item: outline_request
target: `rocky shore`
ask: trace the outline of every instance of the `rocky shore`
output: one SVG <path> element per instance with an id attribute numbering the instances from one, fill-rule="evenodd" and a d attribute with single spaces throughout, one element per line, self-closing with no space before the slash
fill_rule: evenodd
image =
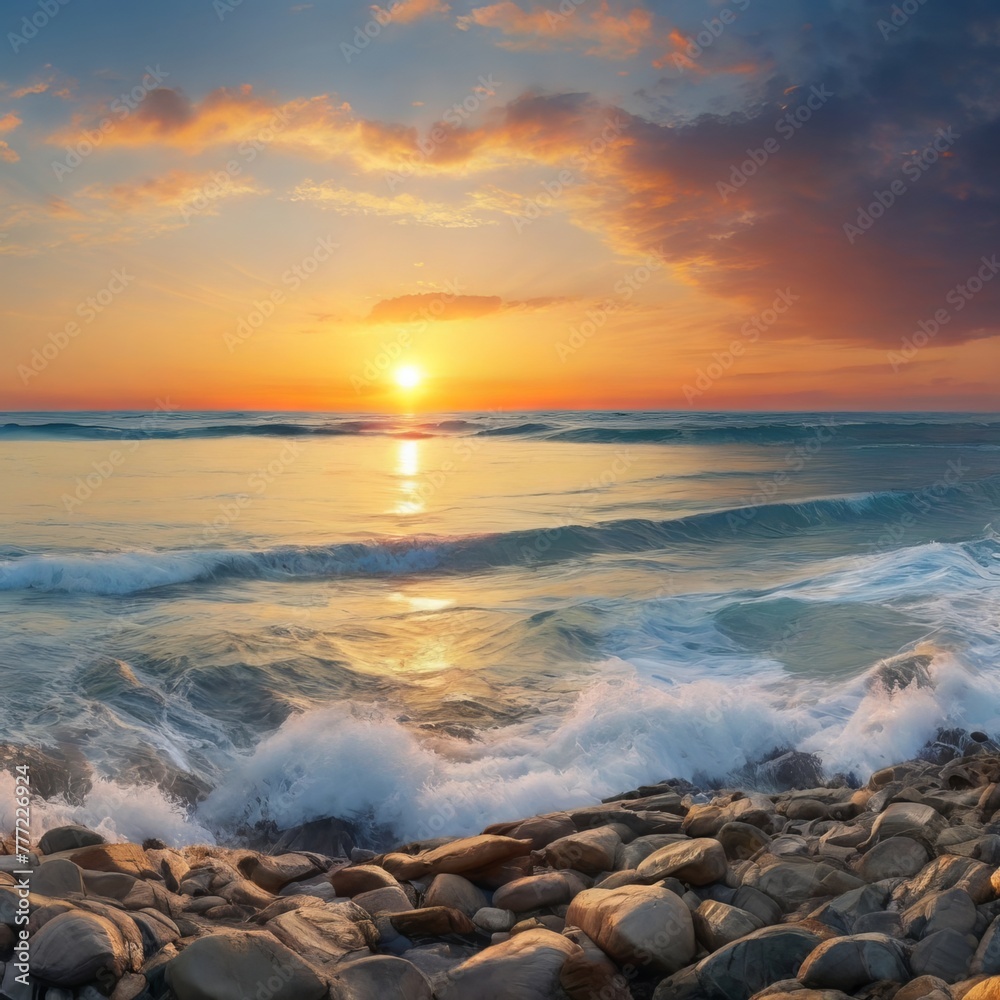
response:
<path id="1" fill-rule="evenodd" d="M 0 855 L 0 993 L 12 1000 L 170 1000 L 703 1000 L 838 1000 L 849 997 L 907 1000 L 1000 1000 L 1000 759 L 988 747 L 944 764 L 916 760 L 877 772 L 860 790 L 839 782 L 769 794 L 735 791 L 704 793 L 675 781 L 639 789 L 598 805 L 494 825 L 478 836 L 407 844 L 382 855 L 356 848 L 341 857 L 334 837 L 328 855 L 301 848 L 309 838 L 285 834 L 281 854 L 209 846 L 172 850 L 158 842 L 109 844 L 81 826 L 49 830 L 30 859 L 30 877 L 16 857 Z"/>

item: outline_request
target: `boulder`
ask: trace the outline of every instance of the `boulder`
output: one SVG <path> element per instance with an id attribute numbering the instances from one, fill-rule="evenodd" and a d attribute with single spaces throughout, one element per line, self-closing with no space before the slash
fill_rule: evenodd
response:
<path id="1" fill-rule="evenodd" d="M 556 840 L 537 853 L 540 860 L 552 868 L 561 869 L 572 869 L 591 875 L 614 870 L 616 853 L 622 842 L 621 838 L 616 830 L 609 826 L 602 826 Z"/>
<path id="2" fill-rule="evenodd" d="M 698 963 L 694 973 L 698 989 L 713 1000 L 747 1000 L 755 994 L 774 983 L 795 976 L 802 964 L 820 942 L 819 936 L 808 930 L 789 924 L 763 928 L 725 946 Z"/>
<path id="3" fill-rule="evenodd" d="M 236 865 L 241 874 L 269 893 L 276 894 L 288 884 L 306 879 L 323 873 L 324 869 L 311 858 L 302 854 L 286 854 L 277 856 L 264 856 L 248 855 Z"/>
<path id="4" fill-rule="evenodd" d="M 948 984 L 943 981 L 932 976 L 919 976 L 903 986 L 896 993 L 893 1000 L 952 1000 L 951 994 L 948 988 Z"/>
<path id="5" fill-rule="evenodd" d="M 42 854 L 49 855 L 81 848 L 100 845 L 106 842 L 103 836 L 85 827 L 78 825 L 66 825 L 47 831 L 38 842 L 38 849 Z"/>
<path id="6" fill-rule="evenodd" d="M 117 981 L 130 968 L 126 944 L 114 922 L 97 914 L 81 911 L 61 913 L 47 922 L 32 938 L 30 963 L 32 975 L 56 986 L 65 987 L 77 987 L 101 977 L 111 977 Z"/>
<path id="7" fill-rule="evenodd" d="M 531 848 L 531 841 L 490 835 L 481 835 L 453 841 L 440 847 L 413 855 L 395 853 L 384 856 L 380 864 L 396 878 L 403 881 L 422 878 L 431 874 L 461 874 L 489 868 L 502 862 L 521 856 L 527 856 Z"/>
<path id="8" fill-rule="evenodd" d="M 728 870 L 728 864 L 725 852 L 719 841 L 709 838 L 701 838 L 672 844 L 662 848 L 649 855 L 637 868 L 639 877 L 651 882 L 672 876 L 685 883 L 700 886 L 711 884 L 724 878 Z"/>
<path id="9" fill-rule="evenodd" d="M 319 907 L 308 907 L 290 911 L 273 918 L 267 923 L 266 928 L 277 939 L 308 961 L 316 964 L 337 961 L 350 952 L 359 951 L 367 952 L 371 946 L 377 945 L 378 935 L 374 924 L 369 920 L 352 920 L 354 912 L 335 903 Z"/>
<path id="10" fill-rule="evenodd" d="M 830 939 L 819 944 L 804 961 L 798 973 L 798 978 L 804 986 L 812 988 L 838 989 L 851 994 L 870 983 L 882 980 L 900 982 L 910 978 L 902 943 L 894 938 L 878 934 L 864 934 Z"/>
<path id="11" fill-rule="evenodd" d="M 910 956 L 910 965 L 915 976 L 934 976 L 948 983 L 955 983 L 966 977 L 975 954 L 978 942 L 974 935 L 960 933 L 952 928 L 945 928 L 926 935 L 912 950 Z"/>
<path id="12" fill-rule="evenodd" d="M 688 964 L 694 957 L 696 948 L 691 911 L 677 895 L 662 887 L 634 885 L 610 890 L 592 889 L 582 892 L 573 899 L 566 914 L 566 922 L 581 929 L 600 949 L 617 962 L 651 966 L 658 971 L 669 974 Z"/>
<path id="13" fill-rule="evenodd" d="M 329 881 L 335 890 L 338 897 L 352 898 L 362 893 L 382 888 L 398 886 L 398 881 L 383 868 L 372 865 L 360 865 L 341 868 L 329 874 Z"/>
<path id="14" fill-rule="evenodd" d="M 581 947 L 564 936 L 547 930 L 532 930 L 512 937 L 483 951 L 451 970 L 436 991 L 440 1000 L 550 1000 L 560 987 L 560 974 L 567 959 L 580 953 Z"/>
<path id="15" fill-rule="evenodd" d="M 145 853 L 141 848 L 133 844 L 106 844 L 87 847 L 72 854 L 69 859 L 80 868 L 89 871 L 125 873 L 138 878 L 160 878 L 159 873 L 154 870 Z"/>
<path id="16" fill-rule="evenodd" d="M 810 918 L 820 921 L 841 934 L 850 935 L 858 920 L 862 917 L 883 911 L 888 903 L 889 891 L 885 886 L 871 885 L 858 889 L 852 890 L 824 904 L 809 914 Z"/>
<path id="17" fill-rule="evenodd" d="M 623 844 L 617 849 L 614 868 L 618 871 L 636 869 L 639 864 L 655 851 L 674 843 L 687 840 L 687 836 L 675 834 L 659 834 L 636 838 L 628 844 Z"/>
<path id="18" fill-rule="evenodd" d="M 579 929 L 574 928 L 564 932 L 567 938 L 580 946 L 580 953 L 571 955 L 566 959 L 560 974 L 560 985 L 570 1000 L 633 1000 L 627 979 L 612 961 Z"/>
<path id="19" fill-rule="evenodd" d="M 494 893 L 493 906 L 518 913 L 555 906 L 569 902 L 573 893 L 569 882 L 560 872 L 551 872 L 515 880 L 504 885 Z"/>
<path id="20" fill-rule="evenodd" d="M 52 898 L 65 898 L 73 894 L 81 894 L 85 892 L 82 873 L 79 867 L 67 859 L 54 859 L 42 863 L 31 875 L 31 892 Z"/>
<path id="21" fill-rule="evenodd" d="M 1000 977 L 990 977 L 975 984 L 962 996 L 962 1000 L 1000 1000 Z"/>
<path id="22" fill-rule="evenodd" d="M 897 877 L 909 878 L 917 874 L 931 859 L 925 844 L 908 837 L 896 836 L 880 842 L 861 857 L 854 867 L 859 877 L 870 883 Z"/>
<path id="23" fill-rule="evenodd" d="M 970 966 L 970 974 L 975 975 L 1000 976 L 1000 916 L 991 922 L 980 941 Z"/>
<path id="24" fill-rule="evenodd" d="M 910 802 L 896 802 L 887 806 L 876 820 L 869 838 L 859 849 L 864 852 L 884 840 L 901 836 L 919 840 L 929 845 L 933 845 L 939 835 L 947 825 L 945 818 L 929 805 Z"/>
<path id="25" fill-rule="evenodd" d="M 194 941 L 165 966 L 166 983 L 177 1000 L 246 1000 L 257 997 L 262 988 L 266 990 L 269 1000 L 320 1000 L 326 996 L 328 987 L 299 956 L 265 931 L 217 931 Z"/>
<path id="26" fill-rule="evenodd" d="M 443 936 L 448 934 L 471 935 L 476 932 L 476 926 L 470 918 L 460 911 L 445 906 L 436 906 L 410 910 L 390 915 L 389 920 L 397 932 L 409 938 L 424 936 Z"/>
<path id="27" fill-rule="evenodd" d="M 512 929 L 517 922 L 517 917 L 513 911 L 492 907 L 482 907 L 472 918 L 475 925 L 487 933 L 495 933 L 506 932 Z"/>
<path id="28" fill-rule="evenodd" d="M 693 913 L 694 930 L 698 941 L 707 951 L 712 952 L 764 926 L 760 919 L 747 911 L 713 900 L 704 900 Z"/>
<path id="29" fill-rule="evenodd" d="M 717 832 L 716 838 L 722 846 L 727 858 L 731 860 L 747 860 L 771 844 L 771 836 L 757 827 L 743 822 L 733 821 L 724 824 Z"/>
<path id="30" fill-rule="evenodd" d="M 407 1000 L 434 1000 L 432 987 L 426 976 L 412 963 L 400 957 L 385 955 L 374 955 L 339 965 L 332 979 L 333 989 L 330 996 L 345 1000 L 385 1000 L 398 997 Z"/>
<path id="31" fill-rule="evenodd" d="M 495 824 L 485 829 L 484 834 L 500 835 L 516 839 L 527 839 L 531 841 L 531 850 L 538 851 L 554 841 L 574 834 L 578 831 L 568 813 L 562 812 L 534 817 L 521 821 Z"/>
<path id="32" fill-rule="evenodd" d="M 754 877 L 751 884 L 779 904 L 787 913 L 809 899 L 821 895 L 834 895 L 835 893 L 823 893 L 823 880 L 829 872 L 822 866 L 805 859 L 794 859 L 779 862 L 759 871 Z"/>
<path id="33" fill-rule="evenodd" d="M 402 888 L 398 884 L 396 885 L 373 890 L 356 895 L 353 901 L 360 906 L 373 917 L 377 917 L 390 914 L 404 912 L 413 908 L 410 899 Z"/>
<path id="34" fill-rule="evenodd" d="M 130 916 L 141 934 L 144 957 L 148 960 L 159 953 L 168 945 L 178 940 L 182 935 L 175 922 L 167 916 L 154 909 L 134 911 Z"/>
<path id="35" fill-rule="evenodd" d="M 782 911 L 779 905 L 767 895 L 752 887 L 744 885 L 737 889 L 730 903 L 734 907 L 747 911 L 761 921 L 764 926 L 774 925 L 780 922 L 782 915 Z"/>
<path id="36" fill-rule="evenodd" d="M 467 879 L 459 875 L 441 874 L 434 877 L 427 889 L 423 901 L 424 907 L 437 906 L 446 906 L 460 911 L 471 917 L 480 909 L 488 905 L 486 894 Z"/>
<path id="37" fill-rule="evenodd" d="M 951 929 L 962 935 L 970 933 L 976 925 L 977 915 L 976 908 L 967 892 L 959 888 L 931 893 L 919 900 L 902 913 L 902 928 L 905 936 L 916 939 L 922 938 L 944 929 Z"/>

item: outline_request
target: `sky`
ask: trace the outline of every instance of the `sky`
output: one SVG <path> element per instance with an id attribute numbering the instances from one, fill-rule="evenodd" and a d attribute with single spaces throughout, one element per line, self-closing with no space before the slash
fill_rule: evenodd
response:
<path id="1" fill-rule="evenodd" d="M 123 4 L 118 0 L 6 0 L 0 20 L 0 409 L 259 409 L 348 411 L 534 409 L 996 410 L 1000 373 L 1000 12 L 992 0 L 722 0 L 548 0 L 548 5 L 519 0 L 398 0 L 379 7 L 347 0 L 174 0 L 169 4 Z"/>

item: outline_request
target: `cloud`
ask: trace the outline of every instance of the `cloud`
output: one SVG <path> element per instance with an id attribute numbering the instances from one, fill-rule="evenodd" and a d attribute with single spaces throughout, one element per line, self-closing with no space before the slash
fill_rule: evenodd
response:
<path id="1" fill-rule="evenodd" d="M 78 192 L 79 197 L 105 204 L 116 212 L 144 212 L 151 215 L 158 215 L 166 211 L 177 217 L 176 221 L 179 225 L 183 220 L 182 210 L 187 208 L 189 214 L 217 214 L 217 202 L 231 198 L 266 193 L 251 176 L 232 177 L 228 175 L 225 183 L 219 183 L 216 171 L 197 172 L 175 169 L 163 175 L 109 185 L 95 184 Z"/>
<path id="2" fill-rule="evenodd" d="M 498 43 L 501 47 L 520 50 L 581 49 L 584 55 L 613 59 L 628 59 L 653 42 L 655 15 L 639 6 L 616 13 L 607 0 L 603 0 L 596 6 L 556 9 L 538 6 L 526 9 L 511 0 L 503 1 L 477 8 L 457 19 L 457 26 L 463 30 L 478 27 L 498 31 L 507 39 Z"/>
<path id="3" fill-rule="evenodd" d="M 447 321 L 475 319 L 501 312 L 545 309 L 565 303 L 568 299 L 556 297 L 542 297 L 520 301 L 506 301 L 499 296 L 467 295 L 458 295 L 442 292 L 429 292 L 404 295 L 382 300 L 374 305 L 365 321 L 372 324 L 419 322 L 424 319 Z"/>
<path id="4" fill-rule="evenodd" d="M 372 14 L 383 23 L 394 22 L 402 24 L 412 23 L 430 17 L 447 15 L 451 11 L 451 6 L 443 0 L 397 0 L 385 8 L 375 5 L 371 7 Z"/>
<path id="5" fill-rule="evenodd" d="M 444 228 L 473 228 L 486 225 L 494 225 L 496 221 L 486 220 L 464 208 L 426 201 L 409 193 L 404 193 L 389 197 L 342 188 L 332 181 L 317 183 L 307 179 L 291 192 L 289 200 L 312 202 L 343 215 L 369 215 L 394 219 L 399 224 L 412 224 Z"/>
<path id="6" fill-rule="evenodd" d="M 0 134 L 12 131 L 21 125 L 23 121 L 16 113 L 10 112 L 0 116 Z"/>
<path id="7" fill-rule="evenodd" d="M 14 130 L 22 124 L 22 120 L 16 113 L 11 112 L 3 115 L 0 119 L 0 135 Z M 0 139 L 0 161 L 10 163 L 15 163 L 20 161 L 20 155 L 5 141 Z"/>

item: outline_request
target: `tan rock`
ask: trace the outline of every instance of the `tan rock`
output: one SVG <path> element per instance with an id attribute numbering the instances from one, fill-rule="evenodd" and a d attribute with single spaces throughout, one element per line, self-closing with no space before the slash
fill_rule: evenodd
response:
<path id="1" fill-rule="evenodd" d="M 287 912 L 276 917 L 268 922 L 266 929 L 285 945 L 308 961 L 317 964 L 336 961 L 348 953 L 357 951 L 368 952 L 378 941 L 377 931 L 371 921 L 355 922 L 338 904 L 328 904 L 322 907 L 309 907 Z"/>
<path id="2" fill-rule="evenodd" d="M 106 844 L 90 846 L 74 852 L 68 859 L 81 868 L 88 871 L 117 872 L 131 875 L 138 878 L 159 877 L 159 873 L 154 870 L 144 851 L 138 845 L 126 844 Z"/>
<path id="3" fill-rule="evenodd" d="M 412 909 L 412 904 L 403 889 L 398 885 L 393 885 L 358 894 L 354 898 L 354 902 L 374 917 L 404 912 Z"/>
<path id="4" fill-rule="evenodd" d="M 724 849 L 717 840 L 708 837 L 671 844 L 656 851 L 639 864 L 637 871 L 640 877 L 650 882 L 673 876 L 685 883 L 699 886 L 711 884 L 724 878 L 729 867 Z"/>
<path id="5" fill-rule="evenodd" d="M 559 872 L 552 872 L 527 877 L 510 882 L 496 891 L 493 900 L 493 905 L 498 908 L 511 910 L 517 913 L 546 908 L 569 902 L 573 894 L 569 881 Z"/>
<path id="6" fill-rule="evenodd" d="M 437 906 L 446 906 L 459 910 L 471 918 L 478 910 L 486 906 L 488 902 L 486 895 L 471 882 L 461 875 L 441 874 L 434 877 L 427 889 L 423 901 L 424 907 Z"/>
<path id="7" fill-rule="evenodd" d="M 449 934 L 470 935 L 476 933 L 476 926 L 467 915 L 458 910 L 442 906 L 435 906 L 410 910 L 390 915 L 389 920 L 396 931 L 408 937 L 427 936 L 441 937 Z"/>
<path id="8" fill-rule="evenodd" d="M 59 987 L 73 987 L 82 985 L 106 975 L 117 981 L 129 968 L 126 946 L 116 925 L 105 917 L 82 911 L 74 911 L 57 916 L 44 925 L 31 941 L 31 974 Z"/>
<path id="9" fill-rule="evenodd" d="M 498 863 L 520 856 L 527 856 L 531 848 L 531 841 L 488 835 L 480 835 L 454 841 L 437 848 L 414 855 L 396 854 L 385 855 L 381 863 L 382 867 L 396 878 L 403 881 L 422 878 L 430 874 L 461 874 L 487 868 Z"/>
<path id="10" fill-rule="evenodd" d="M 560 972 L 560 985 L 571 1000 L 633 1000 L 627 979 L 613 962 L 579 929 L 574 928 L 566 932 L 566 937 L 581 947 L 580 953 L 568 956 Z"/>
<path id="11" fill-rule="evenodd" d="M 572 869 L 591 875 L 614 870 L 616 852 L 622 842 L 620 834 L 612 827 L 604 826 L 588 830 L 554 841 L 536 855 L 541 861 L 553 868 L 562 869 Z"/>
<path id="12" fill-rule="evenodd" d="M 338 897 L 352 898 L 361 893 L 392 886 L 398 886 L 397 880 L 383 868 L 373 865 L 360 865 L 341 868 L 330 873 L 329 880 L 335 890 Z"/>
<path id="13" fill-rule="evenodd" d="M 276 894 L 288 884 L 300 881 L 322 874 L 323 869 L 310 858 L 302 854 L 291 853 L 275 856 L 261 856 L 249 855 L 241 860 L 237 866 L 241 874 L 269 893 Z"/>
<path id="14" fill-rule="evenodd" d="M 759 918 L 744 910 L 715 900 L 704 900 L 693 913 L 694 926 L 697 939 L 707 951 L 713 952 L 738 939 L 763 927 L 764 923 Z"/>
<path id="15" fill-rule="evenodd" d="M 339 965 L 333 978 L 333 990 L 330 996 L 347 1000 L 388 1000 L 392 998 L 404 998 L 408 1000 L 434 1000 L 431 983 L 412 963 L 402 958 L 388 955 L 374 955 Z"/>

